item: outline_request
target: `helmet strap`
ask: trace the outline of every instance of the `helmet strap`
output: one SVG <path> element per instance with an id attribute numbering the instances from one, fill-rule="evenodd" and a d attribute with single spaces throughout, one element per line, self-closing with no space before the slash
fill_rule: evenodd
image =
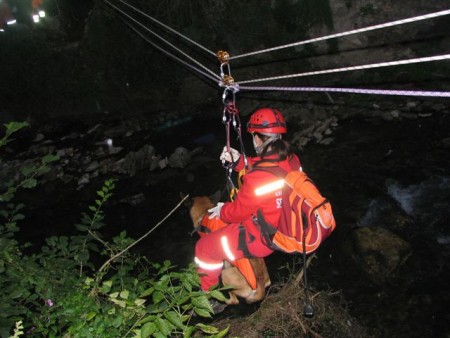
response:
<path id="1" fill-rule="evenodd" d="M 255 140 L 253 140 L 253 144 L 257 155 L 260 155 L 262 151 L 268 144 L 272 143 L 278 139 L 280 138 L 276 136 L 272 136 L 265 140 L 262 144 L 258 146 L 255 144 Z"/>

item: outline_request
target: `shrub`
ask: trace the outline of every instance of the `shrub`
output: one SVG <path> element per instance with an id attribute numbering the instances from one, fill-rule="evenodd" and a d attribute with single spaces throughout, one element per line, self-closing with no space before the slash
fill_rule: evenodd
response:
<path id="1" fill-rule="evenodd" d="M 228 333 L 228 327 L 222 330 L 200 322 L 200 318 L 210 318 L 213 312 L 209 301 L 211 297 L 222 301 L 226 298 L 218 289 L 205 293 L 200 290 L 200 281 L 193 265 L 178 272 L 169 260 L 162 263 L 151 263 L 144 257 L 133 254 L 130 249 L 135 241 L 124 232 L 109 241 L 103 239 L 99 231 L 104 225 L 103 207 L 112 196 L 115 185 L 114 180 L 106 180 L 95 200 L 81 216 L 80 224 L 75 225 L 80 234 L 47 238 L 46 243 L 39 252 L 24 254 L 27 244 L 20 244 L 13 236 L 19 229 L 18 223 L 26 218 L 21 212 L 23 205 L 12 201 L 18 189 L 35 187 L 38 182 L 38 177 L 49 170 L 50 163 L 59 159 L 54 155 L 46 155 L 38 165 L 29 168 L 22 168 L 20 179 L 9 181 L 4 192 L 0 196 L 0 286 L 0 298 L 0 337 L 8 337 L 13 330 L 13 337 L 19 337 L 23 334 L 34 337 L 179 337 L 189 337 L 200 331 L 203 336 L 222 337 Z M 0 147 L 7 143 L 12 133 L 28 125 L 13 123 L 6 125 L 5 137 L 0 142 Z M 98 258 L 108 258 L 98 271 L 92 261 L 94 256 Z"/>

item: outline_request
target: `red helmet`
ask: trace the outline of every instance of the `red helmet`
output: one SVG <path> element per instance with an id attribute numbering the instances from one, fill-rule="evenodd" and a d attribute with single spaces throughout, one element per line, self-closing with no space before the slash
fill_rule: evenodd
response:
<path id="1" fill-rule="evenodd" d="M 262 108 L 255 111 L 251 116 L 247 125 L 247 131 L 251 133 L 256 132 L 264 134 L 267 133 L 276 133 L 281 134 L 287 132 L 286 124 L 284 118 L 279 110 L 272 108 Z"/>

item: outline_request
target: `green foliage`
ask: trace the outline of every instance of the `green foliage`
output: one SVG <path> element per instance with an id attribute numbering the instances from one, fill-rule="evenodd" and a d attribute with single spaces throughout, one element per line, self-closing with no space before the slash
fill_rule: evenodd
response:
<path id="1" fill-rule="evenodd" d="M 24 122 L 11 122 L 3 125 L 6 127 L 5 134 L 1 140 L 0 138 L 0 148 L 2 147 L 9 142 L 13 140 L 9 138 L 11 135 L 21 129 L 28 126 L 28 123 Z"/>
<path id="2" fill-rule="evenodd" d="M 15 177 L 5 181 L 3 183 L 7 191 L 0 193 L 0 202 L 7 202 L 13 199 L 14 196 L 17 191 L 22 188 L 28 189 L 33 188 L 37 185 L 37 178 L 49 172 L 49 164 L 60 159 L 57 155 L 48 154 L 40 159 L 40 162 L 33 165 L 20 168 L 19 172 Z M 6 129 L 4 137 L 0 141 L 0 148 L 2 147 L 12 140 L 11 135 L 21 129 L 29 125 L 25 122 L 11 122 L 4 125 Z"/>
<path id="3" fill-rule="evenodd" d="M 131 337 L 135 338 L 156 337 L 189 337 L 197 333 L 210 337 L 225 337 L 229 328 L 222 330 L 200 322 L 200 318 L 211 318 L 213 311 L 209 300 L 213 298 L 224 301 L 224 295 L 218 289 L 205 293 L 200 290 L 200 281 L 193 265 L 178 272 L 168 260 L 163 263 L 150 263 L 143 257 L 135 255 L 126 249 L 134 242 L 124 231 L 109 242 L 103 239 L 99 231 L 104 225 L 104 206 L 112 196 L 115 185 L 113 180 L 107 180 L 86 212 L 82 213 L 80 223 L 74 226 L 80 231 L 78 235 L 47 238 L 40 252 L 26 254 L 26 245 L 20 244 L 13 236 L 19 229 L 18 223 L 26 218 L 21 212 L 23 205 L 11 202 L 17 189 L 13 189 L 6 203 L 4 198 L 0 205 L 0 286 L 0 298 L 0 337 L 17 337 L 25 334 L 31 337 Z M 45 167 L 56 159 L 48 155 L 37 168 L 22 171 L 22 182 L 17 182 L 16 187 L 28 188 L 21 183 L 29 177 L 36 178 L 40 167 Z M 113 258 L 120 252 L 120 257 L 111 261 L 106 271 L 97 270 L 92 258 Z"/>

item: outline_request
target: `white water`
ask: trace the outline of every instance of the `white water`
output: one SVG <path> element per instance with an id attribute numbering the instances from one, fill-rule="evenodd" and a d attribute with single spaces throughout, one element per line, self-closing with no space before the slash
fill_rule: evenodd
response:
<path id="1" fill-rule="evenodd" d="M 450 177 L 444 176 L 435 176 L 416 184 L 404 186 L 397 182 L 390 183 L 387 187 L 387 192 L 390 197 L 396 201 L 398 205 L 414 222 L 417 226 L 425 226 L 427 230 L 434 234 L 436 240 L 439 244 L 446 245 L 450 244 Z M 385 198 L 381 197 L 373 200 L 370 202 L 365 215 L 359 221 L 357 226 L 381 226 L 386 225 L 386 218 L 390 210 L 395 206 Z M 442 225 L 449 225 L 443 227 Z"/>
<path id="2" fill-rule="evenodd" d="M 435 176 L 437 177 L 432 177 L 418 184 L 402 187 L 399 183 L 394 183 L 388 186 L 388 194 L 397 201 L 403 210 L 410 216 L 420 218 L 432 216 L 438 214 L 446 214 L 450 216 L 450 177 L 442 176 Z"/>

